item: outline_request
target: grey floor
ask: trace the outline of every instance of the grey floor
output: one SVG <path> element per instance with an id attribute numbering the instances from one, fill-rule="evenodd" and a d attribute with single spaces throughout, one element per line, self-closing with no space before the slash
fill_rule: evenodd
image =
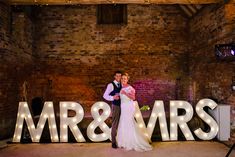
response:
<path id="1" fill-rule="evenodd" d="M 68 143 L 46 144 L 10 144 L 6 147 L 0 149 L 0 157 L 97 157 L 156 157 L 225 157 L 229 149 L 224 144 L 212 141 L 187 141 L 183 142 L 153 142 L 153 151 L 146 152 L 126 151 L 122 149 L 112 149 L 110 143 L 73 143 L 75 144 Z M 229 157 L 235 157 L 235 151 L 234 149 Z"/>

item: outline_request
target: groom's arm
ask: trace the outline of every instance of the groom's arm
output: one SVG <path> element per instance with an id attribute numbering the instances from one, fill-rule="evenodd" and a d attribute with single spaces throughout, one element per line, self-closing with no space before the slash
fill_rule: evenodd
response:
<path id="1" fill-rule="evenodd" d="M 114 97 L 109 94 L 113 91 L 113 87 L 112 83 L 109 83 L 106 89 L 104 95 L 103 93 L 103 98 L 108 101 L 113 101 L 114 99 Z"/>

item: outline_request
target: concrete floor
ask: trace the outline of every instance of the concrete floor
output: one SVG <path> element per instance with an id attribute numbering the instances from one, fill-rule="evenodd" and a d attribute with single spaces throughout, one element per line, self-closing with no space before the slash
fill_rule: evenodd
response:
<path id="1" fill-rule="evenodd" d="M 126 151 L 122 149 L 112 149 L 110 143 L 78 143 L 70 144 L 72 143 L 46 144 L 10 144 L 6 147 L 0 150 L 0 157 L 97 157 L 142 157 L 225 157 L 229 149 L 223 144 L 216 142 L 187 141 L 185 142 L 155 142 L 152 144 L 154 148 L 152 151 L 146 152 Z M 234 149 L 229 157 L 235 157 L 235 151 Z"/>

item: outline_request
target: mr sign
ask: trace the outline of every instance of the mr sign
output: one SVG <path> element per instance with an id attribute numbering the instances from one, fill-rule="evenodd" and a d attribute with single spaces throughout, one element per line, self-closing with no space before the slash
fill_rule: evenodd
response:
<path id="1" fill-rule="evenodd" d="M 68 142 L 68 128 L 70 129 L 77 142 L 84 142 L 86 141 L 77 124 L 81 122 L 84 117 L 84 111 L 82 107 L 79 103 L 73 102 L 60 102 L 60 138 L 58 135 L 57 127 L 55 118 L 54 107 L 52 102 L 45 102 L 44 106 L 39 119 L 37 126 L 36 127 L 34 123 L 27 102 L 20 102 L 18 112 L 15 130 L 13 140 L 13 142 L 20 142 L 24 120 L 25 120 L 30 134 L 31 136 L 32 142 L 39 142 L 42 134 L 43 129 L 47 120 L 48 120 L 49 129 L 51 138 L 51 142 Z M 159 120 L 161 135 L 163 141 L 178 140 L 178 125 L 187 140 L 195 140 L 187 124 L 191 120 L 193 116 L 194 111 L 190 103 L 186 101 L 170 101 L 170 128 L 168 129 L 163 101 L 155 101 L 150 117 L 149 121 L 146 127 L 137 102 L 135 102 L 136 107 L 136 111 L 135 116 L 137 124 L 147 137 L 151 138 L 156 124 L 157 118 Z M 110 106 L 104 102 L 97 102 L 92 106 L 91 111 L 92 116 L 94 120 L 88 125 L 87 130 L 87 135 L 90 140 L 95 142 L 104 141 L 110 139 L 111 130 L 105 122 L 106 119 L 110 116 L 111 112 Z M 192 132 L 200 139 L 204 140 L 208 140 L 212 139 L 218 134 L 219 128 L 217 123 L 203 108 L 207 106 L 213 111 L 218 105 L 212 100 L 208 99 L 202 99 L 197 103 L 196 108 L 196 113 L 210 128 L 208 132 L 204 132 L 200 127 Z M 77 114 L 73 117 L 67 117 L 68 110 L 73 110 Z M 186 111 L 184 115 L 178 115 L 178 109 L 182 109 Z M 98 127 L 104 132 L 96 135 L 95 130 Z M 103 110 L 104 111 L 100 114 L 99 110 Z"/>

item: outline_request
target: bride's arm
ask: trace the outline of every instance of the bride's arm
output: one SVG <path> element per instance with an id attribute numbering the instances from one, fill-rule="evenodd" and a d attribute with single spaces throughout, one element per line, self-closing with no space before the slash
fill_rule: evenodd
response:
<path id="1" fill-rule="evenodd" d="M 134 100 L 136 99 L 135 94 L 135 90 L 133 88 L 129 91 L 131 92 L 127 92 L 123 91 L 122 93 L 124 94 L 131 99 Z"/>

